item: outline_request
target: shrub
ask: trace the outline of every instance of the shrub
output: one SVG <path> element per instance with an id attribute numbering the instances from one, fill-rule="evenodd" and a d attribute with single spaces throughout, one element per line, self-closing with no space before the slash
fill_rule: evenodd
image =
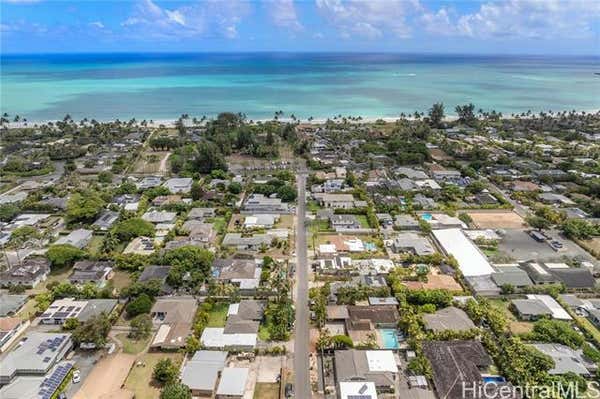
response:
<path id="1" fill-rule="evenodd" d="M 151 298 L 147 294 L 143 293 L 129 303 L 126 308 L 127 315 L 130 317 L 134 317 L 141 314 L 145 313 L 149 313 L 152 307 L 153 302 Z"/>

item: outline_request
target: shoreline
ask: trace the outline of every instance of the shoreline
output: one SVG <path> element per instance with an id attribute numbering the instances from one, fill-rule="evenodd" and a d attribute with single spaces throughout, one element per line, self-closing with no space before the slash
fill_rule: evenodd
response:
<path id="1" fill-rule="evenodd" d="M 387 123 L 395 122 L 401 119 L 412 121 L 417 120 L 413 115 L 408 115 L 403 118 L 397 117 L 372 117 L 361 117 L 361 120 L 352 120 L 346 117 L 347 123 L 353 124 L 368 123 L 374 123 L 381 120 Z M 299 118 L 295 119 L 281 117 L 277 119 L 278 122 L 317 125 L 324 124 L 329 120 L 337 122 L 345 117 L 338 118 L 337 115 L 335 120 L 334 117 L 326 118 L 314 118 L 311 120 Z M 7 129 L 30 128 L 50 123 L 56 123 L 62 121 L 58 119 L 49 120 L 18 122 L 9 122 L 4 125 Z M 174 128 L 178 118 L 174 119 L 153 119 L 151 124 L 147 118 L 147 127 L 158 128 L 162 125 L 167 128 Z M 252 121 L 253 124 L 275 121 L 273 118 L 264 118 L 258 119 L 246 118 L 247 121 Z M 457 115 L 446 115 L 443 120 L 445 122 L 453 122 L 459 119 Z M 108 123 L 116 121 L 118 119 L 125 123 L 129 121 L 125 119 L 116 118 L 107 120 L 95 119 L 101 123 Z M 588 110 L 575 111 L 580 115 L 583 113 L 590 114 L 600 113 L 600 109 Z M 183 121 L 186 127 L 194 126 L 192 122 L 193 116 Z M 519 119 L 530 119 L 539 116 L 539 113 L 533 113 L 529 116 L 520 116 Z M 195 126 L 201 126 L 205 125 L 207 121 L 214 120 L 214 118 L 209 118 Z M 136 126 L 140 126 L 140 122 L 145 119 L 136 119 Z M 502 119 L 514 119 L 509 116 L 503 115 Z M 559 112 L 563 111 L 554 111 L 553 117 Z M 573 110 L 563 110 L 570 113 Z M 361 116 L 352 116 L 352 118 L 357 118 Z M 73 119 L 74 123 L 80 121 Z M 423 118 L 428 117 L 425 114 Z M 90 120 L 96 118 L 87 118 Z"/>

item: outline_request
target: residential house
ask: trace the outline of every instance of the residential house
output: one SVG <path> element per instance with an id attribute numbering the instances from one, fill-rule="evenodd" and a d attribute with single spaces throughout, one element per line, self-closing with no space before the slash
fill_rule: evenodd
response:
<path id="1" fill-rule="evenodd" d="M 332 228 L 337 231 L 341 231 L 351 229 L 360 229 L 361 225 L 359 221 L 355 215 L 336 214 L 332 214 L 329 219 Z"/>
<path id="2" fill-rule="evenodd" d="M 0 284 L 4 287 L 8 287 L 12 285 L 21 285 L 29 287 L 34 287 L 41 282 L 46 280 L 47 277 L 50 272 L 50 263 L 46 258 L 36 257 L 31 257 L 25 259 L 22 263 L 12 266 L 6 271 L 0 273 Z"/>
<path id="3" fill-rule="evenodd" d="M 20 317 L 0 317 L 0 352 L 4 352 L 10 345 L 24 330 L 29 324 L 29 321 L 25 321 Z"/>
<path id="4" fill-rule="evenodd" d="M 253 259 L 249 260 L 241 259 L 218 259 L 213 262 L 212 268 L 212 272 L 215 279 L 221 282 L 227 283 L 231 283 L 237 286 L 242 290 L 254 290 L 259 287 L 262 268 L 259 266 L 260 262 Z"/>
<path id="5" fill-rule="evenodd" d="M 216 392 L 215 399 L 240 399 L 244 398 L 247 391 L 247 387 L 249 379 L 249 368 L 235 367 L 227 367 L 223 369 L 218 387 Z"/>
<path id="6" fill-rule="evenodd" d="M 104 210 L 100 215 L 96 221 L 91 226 L 102 231 L 108 231 L 119 218 L 119 213 L 114 211 L 108 210 Z"/>
<path id="7" fill-rule="evenodd" d="M 261 194 L 254 193 L 247 197 L 244 203 L 243 207 L 243 211 L 249 213 L 261 213 L 274 214 L 289 213 L 290 209 L 288 204 L 283 202 L 280 198 L 275 198 L 267 197 Z"/>
<path id="8" fill-rule="evenodd" d="M 143 220 L 150 222 L 154 224 L 163 223 L 167 223 L 171 224 L 174 223 L 177 216 L 177 212 L 160 211 L 152 210 L 154 211 L 149 211 L 143 214 L 142 217 Z"/>
<path id="9" fill-rule="evenodd" d="M 153 239 L 149 237 L 136 237 L 130 242 L 124 250 L 123 254 L 133 253 L 141 255 L 149 255 L 154 252 L 154 248 Z"/>
<path id="10" fill-rule="evenodd" d="M 137 281 L 141 283 L 145 283 L 149 281 L 155 280 L 161 283 L 160 293 L 164 295 L 172 294 L 173 288 L 169 286 L 166 282 L 167 277 L 172 266 L 166 265 L 167 266 L 159 265 L 149 265 L 144 268 Z"/>
<path id="11" fill-rule="evenodd" d="M 191 191 L 192 183 L 192 178 L 171 178 L 163 183 L 163 187 L 165 187 L 173 194 L 184 193 L 188 193 Z"/>
<path id="12" fill-rule="evenodd" d="M 475 325 L 464 311 L 455 307 L 451 306 L 439 310 L 434 313 L 428 313 L 423 315 L 423 321 L 427 330 L 435 332 L 452 331 L 468 331 L 475 328 Z"/>
<path id="13" fill-rule="evenodd" d="M 257 229 L 272 228 L 279 219 L 279 215 L 269 214 L 257 214 L 246 216 L 243 225 L 244 228 L 249 229 Z"/>
<path id="14" fill-rule="evenodd" d="M 482 372 L 487 370 L 493 363 L 480 341 L 474 340 L 453 340 L 451 341 L 423 341 L 423 352 L 431 365 L 433 381 L 437 393 L 437 397 L 451 399 L 474 399 L 478 397 L 472 390 L 463 390 L 464 387 L 475 387 L 479 384 L 483 384 Z"/>
<path id="15" fill-rule="evenodd" d="M 413 216 L 409 214 L 399 214 L 395 216 L 394 225 L 397 229 L 402 230 L 411 230 L 416 231 L 420 230 L 419 224 L 417 220 Z"/>
<path id="16" fill-rule="evenodd" d="M 349 209 L 355 207 L 355 202 L 354 198 L 352 194 L 333 194 L 327 193 L 320 196 L 320 202 L 321 206 L 328 208 L 341 209 Z"/>
<path id="17" fill-rule="evenodd" d="M 409 232 L 401 233 L 394 237 L 393 239 L 385 241 L 386 246 L 390 248 L 395 254 L 408 252 L 417 255 L 422 256 L 434 254 L 436 252 L 432 245 L 427 238 L 419 235 L 420 234 Z"/>
<path id="18" fill-rule="evenodd" d="M 227 352 L 221 351 L 200 350 L 195 352 L 191 359 L 186 362 L 183 366 L 181 374 L 181 382 L 190 388 L 192 396 L 199 396 L 212 397 L 217 387 L 217 382 L 226 364 Z"/>
<path id="19" fill-rule="evenodd" d="M 114 261 L 97 261 L 85 260 L 85 261 L 77 261 L 73 267 L 73 273 L 69 276 L 69 280 L 72 284 L 81 285 L 88 283 L 92 283 L 101 288 L 105 286 L 108 280 L 112 278 L 113 274 L 113 269 Z"/>
<path id="20" fill-rule="evenodd" d="M 553 359 L 554 367 L 547 372 L 551 375 L 562 375 L 570 373 L 576 374 L 585 377 L 590 377 L 597 370 L 597 365 L 591 362 L 584 357 L 581 349 L 573 349 L 565 345 L 553 343 L 538 343 L 530 345 L 545 355 L 546 355 Z"/>
<path id="21" fill-rule="evenodd" d="M 369 382 L 374 384 L 376 389 L 377 393 L 385 393 L 394 394 L 399 371 L 393 352 L 389 350 L 360 350 L 352 349 L 350 350 L 336 350 L 334 354 L 335 375 L 337 382 L 341 386 L 346 382 Z"/>
<path id="22" fill-rule="evenodd" d="M 151 316 L 154 324 L 158 329 L 151 343 L 151 348 L 159 348 L 165 350 L 179 349 L 185 347 L 187 338 L 192 333 L 192 326 L 197 307 L 197 303 L 196 299 L 187 297 L 174 297 L 172 298 L 158 298 L 151 310 Z"/>
<path id="23" fill-rule="evenodd" d="M 160 186 L 163 179 L 159 176 L 147 176 L 142 179 L 136 183 L 136 186 L 138 190 L 144 190 Z"/>
<path id="24" fill-rule="evenodd" d="M 13 295 L 2 293 L 0 293 L 0 317 L 3 317 L 15 315 L 24 306 L 28 299 L 28 295 Z"/>
<path id="25" fill-rule="evenodd" d="M 42 324 L 63 325 L 67 319 L 74 318 L 81 322 L 84 322 L 95 316 L 99 315 L 103 313 L 110 315 L 119 302 L 115 299 L 100 299 L 78 300 L 71 298 L 63 298 L 56 300 L 45 310 L 43 314 L 39 316 L 39 322 Z"/>
<path id="26" fill-rule="evenodd" d="M 188 221 L 189 220 L 200 220 L 208 218 L 212 218 L 216 216 L 216 208 L 192 208 L 189 212 L 187 216 Z"/>
<path id="27" fill-rule="evenodd" d="M 251 236 L 244 236 L 240 233 L 227 233 L 223 239 L 221 245 L 225 247 L 233 247 L 239 250 L 248 250 L 257 251 L 263 246 L 269 247 L 273 241 L 273 237 L 268 234 L 255 234 Z"/>

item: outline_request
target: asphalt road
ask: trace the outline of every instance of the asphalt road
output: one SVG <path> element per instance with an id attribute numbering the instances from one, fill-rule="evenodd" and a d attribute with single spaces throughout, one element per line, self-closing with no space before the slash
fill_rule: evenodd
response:
<path id="1" fill-rule="evenodd" d="M 295 330 L 294 353 L 294 387 L 295 397 L 303 399 L 311 397 L 311 389 L 309 373 L 309 320 L 308 297 L 308 273 L 305 217 L 306 215 L 306 194 L 305 190 L 306 180 L 306 175 L 302 173 L 297 174 L 298 203 L 297 210 L 296 245 L 296 309 Z"/>

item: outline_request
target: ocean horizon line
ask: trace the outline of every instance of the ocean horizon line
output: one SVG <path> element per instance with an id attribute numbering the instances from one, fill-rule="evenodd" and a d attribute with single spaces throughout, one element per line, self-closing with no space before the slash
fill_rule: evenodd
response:
<path id="1" fill-rule="evenodd" d="M 532 53 L 526 52 L 522 53 L 492 52 L 441 52 L 437 51 L 427 52 L 405 51 L 350 51 L 324 50 L 314 51 L 258 50 L 226 51 L 163 51 L 126 50 L 122 51 L 85 51 L 81 52 L 77 51 L 61 52 L 38 52 L 34 53 L 26 52 L 6 52 L 0 51 L 0 59 L 4 57 L 20 57 L 18 56 L 37 57 L 66 55 L 70 56 L 77 55 L 110 55 L 114 54 L 123 55 L 224 55 L 281 54 L 302 55 L 396 55 L 419 56 L 439 56 L 462 57 L 523 57 L 546 58 L 595 58 L 600 59 L 600 54 L 583 54 Z"/>

